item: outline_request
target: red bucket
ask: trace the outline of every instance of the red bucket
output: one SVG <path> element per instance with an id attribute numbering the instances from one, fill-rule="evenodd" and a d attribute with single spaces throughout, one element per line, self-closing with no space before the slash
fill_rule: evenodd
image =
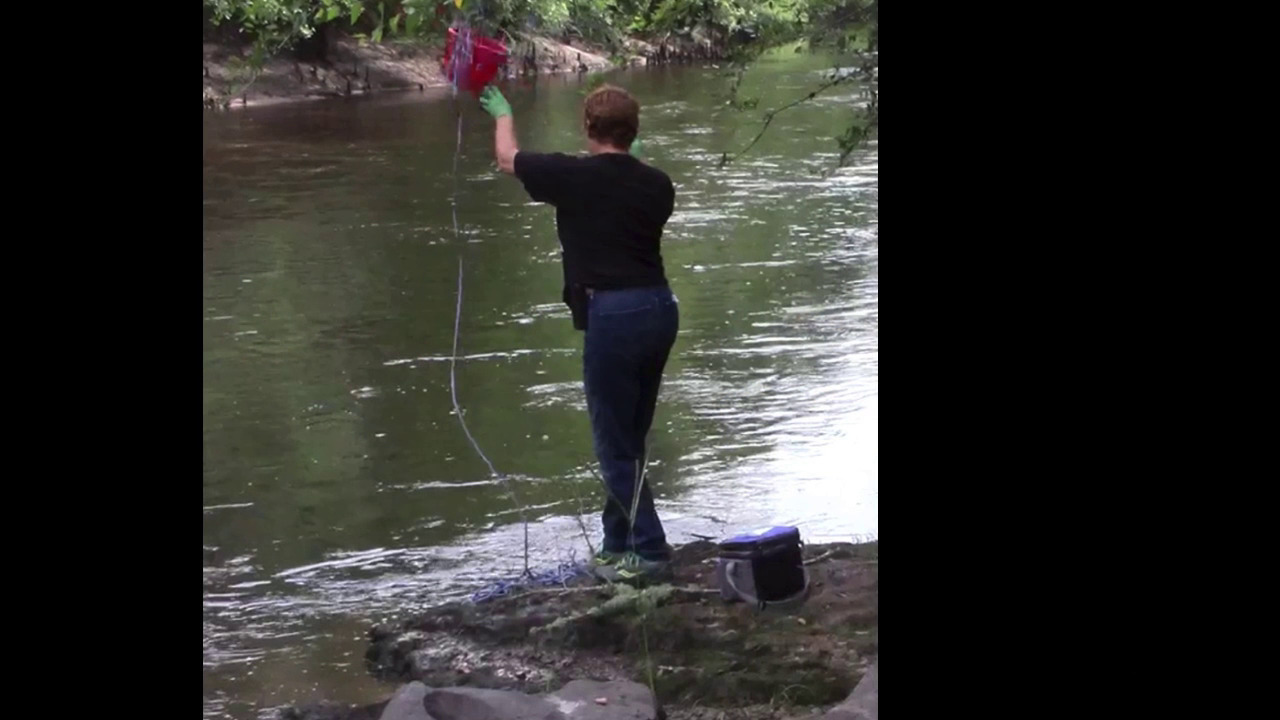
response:
<path id="1" fill-rule="evenodd" d="M 498 40 L 470 33 L 465 36 L 465 47 L 455 47 L 458 43 L 458 32 L 456 28 L 450 28 L 442 64 L 446 75 L 451 81 L 456 81 L 458 88 L 462 90 L 468 90 L 477 95 L 495 78 L 499 69 L 507 63 L 508 55 L 506 47 Z"/>

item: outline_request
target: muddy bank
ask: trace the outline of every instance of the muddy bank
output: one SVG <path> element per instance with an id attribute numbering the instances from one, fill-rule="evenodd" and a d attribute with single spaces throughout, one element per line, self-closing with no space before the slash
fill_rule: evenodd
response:
<path id="1" fill-rule="evenodd" d="M 346 97 L 380 92 L 421 91 L 450 84 L 441 69 L 443 46 L 401 42 L 374 44 L 340 36 L 326 40 L 324 51 L 317 54 L 313 49 L 282 53 L 269 60 L 255 77 L 248 65 L 251 48 L 243 43 L 208 41 L 203 44 L 203 103 L 209 109 L 329 97 Z M 618 67 L 690 63 L 717 60 L 724 52 L 703 34 L 691 33 L 683 36 L 658 38 L 652 41 L 629 39 L 621 47 L 606 49 L 568 38 L 568 43 L 541 36 L 512 37 L 509 42 L 510 60 L 505 70 L 506 78 L 544 74 L 600 72 Z"/>
<path id="2" fill-rule="evenodd" d="M 406 43 L 362 44 L 354 39 L 340 38 L 331 42 L 322 60 L 304 58 L 298 53 L 283 53 L 269 60 L 255 78 L 248 65 L 250 47 L 236 44 L 206 42 L 203 46 L 204 66 L 203 94 L 205 107 L 213 109 L 246 105 L 329 97 L 344 97 L 388 91 L 420 91 L 449 84 L 441 69 L 442 47 Z M 567 45 L 543 38 L 532 38 L 512 45 L 512 57 L 507 69 L 508 75 L 568 72 L 597 72 L 615 67 L 609 59 L 588 49 Z"/>
<path id="3" fill-rule="evenodd" d="M 805 605 L 789 614 L 761 612 L 741 604 L 726 605 L 717 594 L 714 575 L 715 544 L 699 541 L 676 551 L 674 582 L 638 591 L 628 587 L 596 585 L 585 579 L 567 588 L 532 590 L 478 604 L 458 603 L 441 606 L 400 622 L 372 629 L 366 659 L 369 671 L 383 680 L 402 682 L 418 681 L 435 688 L 459 686 L 511 690 L 535 694 L 553 692 L 574 680 L 633 681 L 656 690 L 656 701 L 670 720 L 808 717 L 845 700 L 877 657 L 878 543 L 813 545 L 804 549 L 813 592 Z M 383 704 L 366 708 L 317 708 L 289 717 L 380 718 Z"/>

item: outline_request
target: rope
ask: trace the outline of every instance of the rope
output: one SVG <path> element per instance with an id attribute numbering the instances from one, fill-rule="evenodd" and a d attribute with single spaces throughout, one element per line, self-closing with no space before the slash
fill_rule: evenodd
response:
<path id="1" fill-rule="evenodd" d="M 505 488 L 519 511 L 523 526 L 524 544 L 523 551 L 524 577 L 532 577 L 529 565 L 529 541 L 527 513 L 508 477 L 498 471 L 472 434 L 467 424 L 458 398 L 456 374 L 464 289 L 463 247 L 458 219 L 458 203 L 459 183 L 458 164 L 462 149 L 462 115 L 458 97 L 458 76 L 461 69 L 470 65 L 470 29 L 464 26 L 459 28 L 455 41 L 453 60 L 453 102 L 457 121 L 456 144 L 453 162 L 453 189 L 451 197 L 451 208 L 455 243 L 459 245 L 455 317 L 450 370 L 450 385 L 452 405 L 465 436 L 487 467 L 492 477 L 497 478 Z"/>
<path id="2" fill-rule="evenodd" d="M 518 578 L 508 581 L 499 581 L 488 587 L 472 594 L 471 601 L 477 605 L 494 599 L 507 596 L 521 590 L 539 587 L 569 587 L 570 582 L 581 577 L 594 577 L 587 563 L 575 562 L 564 562 L 555 568 L 535 573 L 527 572 Z"/>

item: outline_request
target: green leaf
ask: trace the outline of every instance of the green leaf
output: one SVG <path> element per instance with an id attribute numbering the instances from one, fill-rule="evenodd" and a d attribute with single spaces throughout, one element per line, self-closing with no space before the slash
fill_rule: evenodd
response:
<path id="1" fill-rule="evenodd" d="M 326 22 L 335 20 L 341 13 L 341 9 L 336 5 L 330 5 L 326 11 L 325 18 Z"/>
<path id="2" fill-rule="evenodd" d="M 421 22 L 421 16 L 416 14 L 408 14 L 406 18 L 406 30 L 407 34 L 412 35 L 416 34 L 416 32 Z"/>
<path id="3" fill-rule="evenodd" d="M 396 34 L 401 15 L 393 16 L 389 24 L 389 29 L 392 34 Z"/>
<path id="4" fill-rule="evenodd" d="M 363 12 L 363 6 L 357 2 L 351 9 L 350 16 L 350 24 L 355 25 Z"/>

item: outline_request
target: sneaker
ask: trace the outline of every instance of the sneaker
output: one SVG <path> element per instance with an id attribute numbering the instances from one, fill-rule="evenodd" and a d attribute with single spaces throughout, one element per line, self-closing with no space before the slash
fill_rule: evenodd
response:
<path id="1" fill-rule="evenodd" d="M 594 557 L 592 563 L 593 567 L 600 567 L 611 566 L 618 562 L 624 557 L 625 553 L 608 551 L 601 549 Z"/>
<path id="2" fill-rule="evenodd" d="M 669 560 L 647 560 L 635 553 L 628 552 L 613 564 L 608 566 L 597 566 L 595 575 L 600 578 L 610 582 L 621 582 L 635 584 L 668 579 L 672 576 L 671 566 Z"/>

